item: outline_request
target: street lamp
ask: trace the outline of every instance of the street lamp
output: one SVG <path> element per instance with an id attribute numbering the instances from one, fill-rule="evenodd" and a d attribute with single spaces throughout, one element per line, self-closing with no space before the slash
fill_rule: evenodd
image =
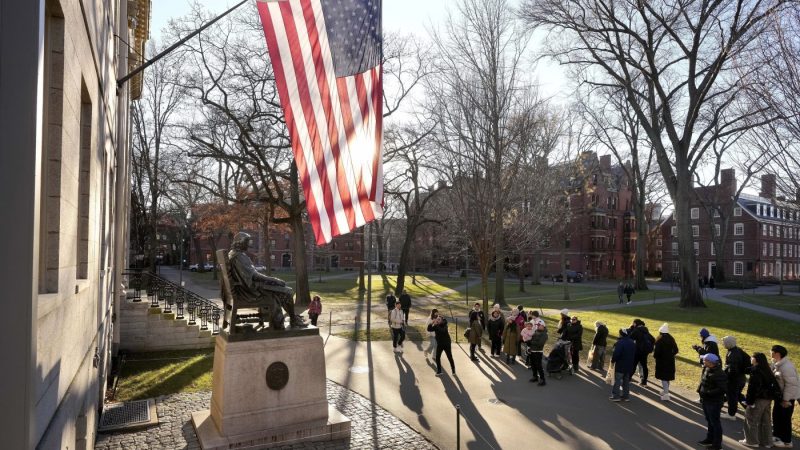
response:
<path id="1" fill-rule="evenodd" d="M 185 220 L 181 229 L 180 238 L 180 250 L 179 273 L 179 283 L 181 287 L 184 287 L 184 283 L 182 279 L 182 271 L 184 263 L 184 257 L 183 253 L 184 247 L 185 231 L 188 224 L 191 218 L 191 211 L 190 209 L 186 216 Z"/>

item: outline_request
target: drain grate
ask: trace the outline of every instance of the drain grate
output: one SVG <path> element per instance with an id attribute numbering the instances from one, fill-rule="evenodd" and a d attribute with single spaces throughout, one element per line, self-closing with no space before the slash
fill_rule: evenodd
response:
<path id="1" fill-rule="evenodd" d="M 146 426 L 157 423 L 157 418 L 154 400 L 144 400 L 109 404 L 105 406 L 98 431 L 116 430 Z"/>

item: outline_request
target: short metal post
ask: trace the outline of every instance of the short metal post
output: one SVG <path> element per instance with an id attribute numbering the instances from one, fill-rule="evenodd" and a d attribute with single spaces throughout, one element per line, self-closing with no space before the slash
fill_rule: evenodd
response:
<path id="1" fill-rule="evenodd" d="M 455 329 L 456 333 L 455 334 L 456 344 L 458 344 L 458 334 L 459 336 L 458 329 L 458 323 L 457 318 L 453 318 L 455 325 Z"/>
<path id="2" fill-rule="evenodd" d="M 460 405 L 456 404 L 456 419 L 457 417 L 456 424 L 456 450 L 460 449 L 460 417 L 461 413 L 460 409 Z"/>
<path id="3" fill-rule="evenodd" d="M 332 332 L 332 311 L 329 311 L 329 336 Z"/>

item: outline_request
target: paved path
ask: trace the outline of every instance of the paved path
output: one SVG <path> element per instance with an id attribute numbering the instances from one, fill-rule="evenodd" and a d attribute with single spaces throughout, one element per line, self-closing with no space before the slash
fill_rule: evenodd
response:
<path id="1" fill-rule="evenodd" d="M 295 449 L 383 449 L 404 448 L 425 449 L 436 448 L 431 442 L 387 411 L 364 397 L 335 383 L 327 381 L 327 395 L 329 403 L 334 405 L 351 420 L 351 439 L 312 444 L 297 444 L 279 448 L 284 450 Z M 156 398 L 156 405 L 159 422 L 158 426 L 139 431 L 98 434 L 95 449 L 100 450 L 186 449 L 191 450 L 200 449 L 191 420 L 191 412 L 209 408 L 211 397 L 211 391 L 194 393 L 175 394 Z"/>
<path id="2" fill-rule="evenodd" d="M 642 388 L 637 385 L 632 388 L 633 401 L 627 403 L 613 403 L 608 400 L 609 388 L 596 372 L 583 373 L 558 380 L 550 378 L 543 388 L 527 381 L 531 373 L 522 365 L 508 366 L 499 360 L 480 354 L 480 363 L 469 362 L 467 345 L 452 345 L 458 376 L 435 377 L 433 364 L 423 356 L 422 349 L 426 343 L 407 343 L 403 356 L 394 355 L 388 342 L 353 342 L 335 337 L 327 338 L 325 347 L 328 377 L 376 402 L 430 439 L 441 448 L 456 448 L 456 404 L 460 405 L 463 416 L 461 424 L 461 449 L 510 449 L 527 447 L 549 449 L 694 449 L 695 442 L 705 437 L 705 423 L 694 393 L 679 391 L 673 394 L 673 402 L 661 403 L 654 387 Z M 742 419 L 735 423 L 723 421 L 726 448 L 743 449 L 736 441 L 742 438 Z"/>

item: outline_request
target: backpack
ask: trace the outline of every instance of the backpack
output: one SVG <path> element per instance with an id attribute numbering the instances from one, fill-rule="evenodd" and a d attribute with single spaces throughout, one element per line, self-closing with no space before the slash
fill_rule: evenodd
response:
<path id="1" fill-rule="evenodd" d="M 643 347 L 644 351 L 648 354 L 653 352 L 654 351 L 655 339 L 648 331 L 647 334 L 644 339 Z"/>
<path id="2" fill-rule="evenodd" d="M 782 391 L 778 382 L 775 380 L 770 383 L 768 387 L 769 398 L 777 402 L 781 402 L 783 400 L 783 396 Z"/>
<path id="3" fill-rule="evenodd" d="M 748 373 L 750 368 L 752 367 L 751 360 L 751 356 L 745 352 L 746 351 L 740 349 L 742 354 L 742 359 L 740 363 L 739 373 L 744 374 Z"/>

